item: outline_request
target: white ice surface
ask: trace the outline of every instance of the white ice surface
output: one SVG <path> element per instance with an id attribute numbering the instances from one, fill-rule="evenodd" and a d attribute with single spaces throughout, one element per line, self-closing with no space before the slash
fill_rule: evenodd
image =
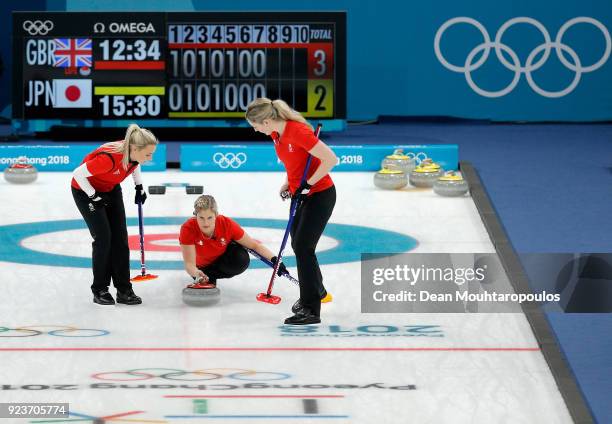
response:
<path id="1" fill-rule="evenodd" d="M 360 312 L 360 262 L 323 265 L 322 272 L 335 301 L 322 307 L 323 325 L 290 329 L 281 325 L 298 293 L 296 287 L 284 280 L 278 280 L 274 291 L 284 299 L 276 306 L 255 302 L 255 295 L 266 288 L 270 271 L 253 268 L 228 281 L 221 280 L 222 302 L 211 308 L 190 308 L 181 302 L 181 290 L 190 280 L 183 270 L 153 270 L 160 278 L 134 286 L 144 303 L 137 306 L 98 306 L 90 300 L 91 269 L 19 264 L 0 259 L 1 312 L 0 317 L 0 372 L 1 402 L 69 402 L 74 419 L 129 414 L 108 422 L 258 422 L 309 423 L 329 421 L 343 423 L 568 423 L 572 421 L 524 315 L 520 314 L 364 314 Z M 389 230 L 411 236 L 419 242 L 413 252 L 494 252 L 493 248 L 471 198 L 440 198 L 429 190 L 415 189 L 387 192 L 374 189 L 370 173 L 334 173 L 339 198 L 330 222 Z M 167 173 L 144 173 L 145 185 L 173 182 L 199 184 L 216 197 L 222 214 L 237 218 L 287 219 L 288 203 L 280 202 L 277 191 L 284 178 L 280 173 Z M 0 205 L 0 225 L 80 219 L 69 189 L 69 173 L 46 173 L 34 184 L 23 187 L 0 182 L 4 200 Z M 26 249 L 89 258 L 91 241 L 86 229 L 45 233 L 20 241 Z M 145 206 L 146 217 L 189 217 L 195 196 L 187 196 L 181 188 L 169 188 L 166 196 L 150 196 Z M 250 234 L 276 250 L 282 237 L 282 230 L 246 227 Z M 150 260 L 180 260 L 176 241 L 157 242 L 173 251 L 147 253 Z M 137 217 L 131 184 L 123 185 L 128 217 Z M 178 234 L 178 226 L 147 226 L 149 234 Z M 324 235 L 319 246 L 321 252 L 336 247 L 338 241 Z M 129 227 L 130 236 L 137 235 L 137 227 Z M 7 243 L 6 235 L 0 228 L 0 240 Z M 206 401 L 207 414 L 197 409 Z M 36 422 L 35 418 L 9 422 Z M 385 240 L 372 240 L 374 248 Z M 140 254 L 134 249 L 132 259 Z"/>

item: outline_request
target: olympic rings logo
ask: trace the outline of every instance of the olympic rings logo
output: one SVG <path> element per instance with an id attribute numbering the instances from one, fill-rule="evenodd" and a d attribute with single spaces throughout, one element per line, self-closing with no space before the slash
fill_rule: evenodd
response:
<path id="1" fill-rule="evenodd" d="M 231 168 L 236 169 L 243 165 L 247 160 L 247 156 L 245 153 L 241 152 L 235 154 L 230 152 L 226 153 L 217 152 L 213 156 L 213 162 L 223 169 Z"/>
<path id="2" fill-rule="evenodd" d="M 24 326 L 13 328 L 4 327 L 0 326 L 0 338 L 17 338 L 38 336 L 44 334 L 61 337 L 98 337 L 108 335 L 110 332 L 106 330 L 96 329 L 84 329 L 68 326 L 44 325 L 37 325 L 33 326 Z M 50 328 L 56 328 L 55 330 L 47 331 Z"/>
<path id="3" fill-rule="evenodd" d="M 158 378 L 175 381 L 201 381 L 218 380 L 224 378 L 245 381 L 267 381 L 284 380 L 292 377 L 285 373 L 235 369 L 218 368 L 189 371 L 176 369 L 156 368 L 144 368 L 142 369 L 134 369 L 126 371 L 116 372 L 107 372 L 97 373 L 91 376 L 97 380 L 114 381 L 136 381 L 149 380 Z"/>
<path id="4" fill-rule="evenodd" d="M 54 27 L 54 22 L 47 20 L 43 21 L 37 20 L 33 21 L 27 20 L 23 22 L 22 28 L 26 31 L 31 35 L 45 35 L 49 33 Z"/>
<path id="5" fill-rule="evenodd" d="M 612 45 L 610 34 L 605 26 L 598 20 L 588 17 L 577 17 L 569 20 L 561 26 L 554 41 L 545 27 L 537 20 L 527 17 L 517 17 L 509 20 L 500 27 L 493 42 L 484 26 L 474 19 L 467 17 L 455 17 L 445 22 L 436 33 L 434 41 L 434 52 L 442 65 L 453 72 L 464 73 L 468 85 L 478 94 L 485 97 L 495 98 L 504 96 L 513 91 L 520 79 L 523 72 L 531 89 L 543 97 L 554 98 L 562 97 L 572 92 L 580 81 L 582 74 L 592 72 L 602 67 L 606 63 L 610 56 Z M 443 34 L 450 27 L 459 23 L 470 24 L 480 31 L 484 42 L 473 48 L 466 58 L 464 66 L 454 65 L 447 61 L 441 52 L 440 43 Z M 601 31 L 605 41 L 605 51 L 599 60 L 588 66 L 584 66 L 575 50 L 563 42 L 563 37 L 567 30 L 573 26 L 582 23 L 590 24 Z M 541 68 L 548 59 L 553 47 L 560 62 L 568 69 L 575 73 L 573 80 L 566 88 L 558 91 L 547 91 L 538 86 L 533 79 L 532 72 Z M 496 56 L 503 66 L 515 74 L 508 86 L 498 91 L 488 91 L 481 88 L 473 81 L 472 73 L 483 65 L 489 56 L 491 49 L 495 50 Z M 542 35 L 544 42 L 532 50 L 528 56 L 524 66 L 514 50 L 502 42 L 503 35 L 512 26 L 520 23 L 533 25 Z M 511 62 L 501 53 L 506 52 L 510 58 Z M 539 60 L 535 60 L 539 53 L 543 53 Z M 482 56 L 475 61 L 476 56 L 481 52 Z M 565 53 L 571 58 L 571 62 L 566 58 Z"/>
<path id="6" fill-rule="evenodd" d="M 405 154 L 407 156 L 411 159 L 415 160 L 416 163 L 419 164 L 423 161 L 428 158 L 427 154 L 424 152 L 415 153 L 409 152 Z"/>

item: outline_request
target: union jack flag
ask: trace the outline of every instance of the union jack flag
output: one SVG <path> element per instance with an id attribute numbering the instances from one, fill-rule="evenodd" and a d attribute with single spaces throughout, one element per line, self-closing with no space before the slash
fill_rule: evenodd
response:
<path id="1" fill-rule="evenodd" d="M 59 38 L 53 40 L 55 45 L 54 58 L 54 67 L 69 67 L 73 68 L 90 67 L 92 66 L 92 39 L 68 38 Z"/>

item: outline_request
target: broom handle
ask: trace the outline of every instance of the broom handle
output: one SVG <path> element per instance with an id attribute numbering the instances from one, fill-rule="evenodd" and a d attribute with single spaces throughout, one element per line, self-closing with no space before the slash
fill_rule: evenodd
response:
<path id="1" fill-rule="evenodd" d="M 267 259 L 254 250 L 247 248 L 245 248 L 248 252 L 259 259 L 264 263 L 269 266 L 269 267 L 274 268 L 274 266 L 271 261 Z M 291 276 L 289 272 L 286 273 L 281 275 L 282 276 L 286 278 L 293 283 L 297 285 L 299 285 L 299 281 L 295 278 Z"/>
<path id="2" fill-rule="evenodd" d="M 145 277 L 146 271 L 145 262 L 144 239 L 143 216 L 142 203 L 138 201 L 138 209 L 139 229 L 140 241 L 141 263 L 141 275 Z"/>

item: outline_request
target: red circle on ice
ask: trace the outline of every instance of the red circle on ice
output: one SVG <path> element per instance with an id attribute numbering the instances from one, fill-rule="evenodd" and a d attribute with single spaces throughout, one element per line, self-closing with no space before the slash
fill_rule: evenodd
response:
<path id="1" fill-rule="evenodd" d="M 145 251 L 170 252 L 180 252 L 180 247 L 178 244 L 178 234 L 146 234 L 144 238 L 144 245 Z M 128 238 L 129 250 L 140 250 L 140 235 L 130 235 Z M 167 240 L 176 240 L 176 245 L 160 244 L 155 243 Z"/>
<path id="2" fill-rule="evenodd" d="M 71 85 L 66 88 L 65 95 L 68 100 L 73 102 L 78 100 L 81 96 L 81 92 L 79 88 L 75 85 Z"/>

